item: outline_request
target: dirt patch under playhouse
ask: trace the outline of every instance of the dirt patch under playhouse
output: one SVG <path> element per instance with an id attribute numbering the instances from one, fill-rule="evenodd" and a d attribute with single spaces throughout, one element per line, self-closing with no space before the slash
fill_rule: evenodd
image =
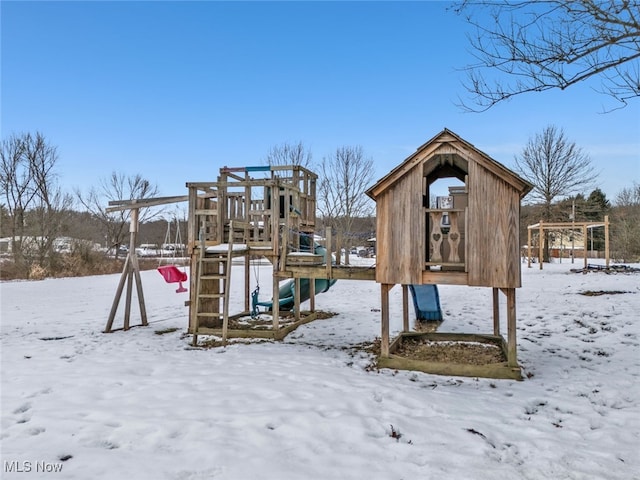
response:
<path id="1" fill-rule="evenodd" d="M 424 338 L 417 337 L 415 338 L 405 337 L 394 354 L 408 359 L 442 363 L 449 363 L 473 365 L 482 365 L 505 362 L 506 358 L 501 348 L 497 345 L 489 343 L 460 341 L 434 341 Z"/>

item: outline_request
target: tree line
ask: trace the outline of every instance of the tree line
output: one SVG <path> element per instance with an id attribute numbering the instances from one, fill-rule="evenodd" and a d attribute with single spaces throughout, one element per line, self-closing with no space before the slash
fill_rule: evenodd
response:
<path id="1" fill-rule="evenodd" d="M 13 276 L 23 278 L 59 275 L 61 270 L 73 274 L 83 270 L 92 273 L 91 266 L 101 265 L 95 253 L 94 245 L 99 245 L 116 260 L 124 253 L 119 247 L 128 244 L 129 211 L 107 212 L 106 208 L 110 200 L 153 198 L 159 194 L 158 188 L 140 175 L 127 176 L 114 172 L 85 191 L 63 192 L 58 183 L 59 174 L 55 168 L 58 159 L 57 150 L 40 132 L 12 136 L 2 141 L 0 171 L 2 198 L 0 205 L 0 236 L 10 238 Z M 527 242 L 527 225 L 541 221 L 601 221 L 605 215 L 610 215 L 612 256 L 623 261 L 638 261 L 640 257 L 640 183 L 622 189 L 612 202 L 598 187 L 585 194 L 596 181 L 588 155 L 566 136 L 563 130 L 551 125 L 533 137 L 514 159 L 516 172 L 535 186 L 525 199 L 521 216 L 521 245 Z M 299 165 L 319 172 L 317 197 L 319 228 L 331 227 L 335 235 L 334 242 L 337 251 L 345 248 L 345 262 L 349 262 L 350 247 L 364 245 L 370 236 L 375 236 L 374 203 L 363 193 L 373 182 L 373 160 L 366 156 L 362 147 L 342 146 L 315 164 L 311 151 L 301 142 L 294 144 L 285 143 L 272 147 L 263 160 L 270 165 Z M 186 239 L 186 218 L 167 218 L 163 211 L 142 209 L 139 241 L 153 244 L 172 243 L 178 227 L 182 238 Z M 71 251 L 60 252 L 54 241 L 63 235 L 86 241 L 72 244 Z M 602 229 L 596 229 L 589 238 L 591 250 L 604 250 Z M 75 270 L 68 263 L 69 253 L 75 258 Z M 545 259 L 549 258 L 548 247 L 551 243 L 547 237 Z"/>

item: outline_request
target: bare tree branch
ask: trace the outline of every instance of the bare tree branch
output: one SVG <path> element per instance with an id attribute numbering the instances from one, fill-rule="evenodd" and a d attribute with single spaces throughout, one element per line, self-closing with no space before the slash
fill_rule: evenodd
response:
<path id="1" fill-rule="evenodd" d="M 304 145 L 301 141 L 295 144 L 284 143 L 272 147 L 267 155 L 266 163 L 271 166 L 284 166 L 289 165 L 300 166 L 311 169 L 312 163 L 312 154 Z"/>
<path id="2" fill-rule="evenodd" d="M 593 77 L 601 78 L 600 92 L 614 99 L 618 108 L 624 107 L 630 99 L 640 97 L 640 0 L 577 0 L 573 1 L 553 0 L 530 2 L 464 0 L 453 9 L 456 13 L 465 15 L 467 21 L 475 27 L 475 35 L 468 37 L 476 63 L 465 67 L 468 76 L 464 86 L 471 95 L 470 101 L 460 100 L 460 106 L 467 111 L 485 111 L 499 103 L 521 94 L 556 89 L 563 90 Z"/>
<path id="3" fill-rule="evenodd" d="M 85 193 L 79 190 L 75 192 L 78 200 L 103 226 L 108 246 L 117 247 L 124 243 L 128 231 L 127 227 L 130 216 L 130 210 L 111 212 L 106 211 L 109 201 L 151 198 L 158 195 L 158 187 L 153 185 L 139 174 L 129 176 L 113 171 L 109 177 L 99 179 L 98 186 L 93 186 Z M 139 219 L 141 223 L 148 221 L 161 214 L 163 211 L 153 211 L 147 208 L 142 208 L 139 214 Z"/>
<path id="4" fill-rule="evenodd" d="M 374 211 L 374 204 L 364 193 L 372 181 L 374 172 L 373 159 L 365 157 L 364 152 L 361 146 L 344 146 L 336 149 L 335 153 L 322 159 L 320 167 L 320 179 L 318 191 L 318 208 L 325 221 L 337 229 L 339 237 L 350 233 L 356 218 L 371 216 Z M 341 245 L 336 245 L 339 250 Z"/>

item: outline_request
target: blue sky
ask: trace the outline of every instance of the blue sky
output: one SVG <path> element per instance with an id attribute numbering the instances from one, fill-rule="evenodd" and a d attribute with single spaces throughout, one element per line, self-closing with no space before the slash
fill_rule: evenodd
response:
<path id="1" fill-rule="evenodd" d="M 344 145 L 361 145 L 377 166 L 374 179 L 379 179 L 445 126 L 510 168 L 528 139 L 552 123 L 560 128 L 590 156 L 599 176 L 594 182 L 612 200 L 621 189 L 640 181 L 640 103 L 602 115 L 610 100 L 594 91 L 598 83 L 583 84 L 563 92 L 548 92 L 517 97 L 484 113 L 464 113 L 455 103 L 466 96 L 461 68 L 473 61 L 465 35 L 469 28 L 464 19 L 447 10 L 444 2 L 1 2 L 1 130 L 3 138 L 13 133 L 41 131 L 58 148 L 60 180 L 64 189 L 87 188 L 114 171 L 142 175 L 159 186 L 162 195 L 183 195 L 186 181 L 214 181 L 221 166 L 261 165 L 273 145 L 303 141 L 317 161 Z"/>

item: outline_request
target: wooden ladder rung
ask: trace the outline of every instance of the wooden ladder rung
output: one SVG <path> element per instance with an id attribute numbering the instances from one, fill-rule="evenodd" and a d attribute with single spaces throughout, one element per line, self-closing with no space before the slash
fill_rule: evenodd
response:
<path id="1" fill-rule="evenodd" d="M 202 275 L 199 277 L 203 280 L 218 280 L 225 279 L 227 278 L 225 274 L 205 274 L 207 275 Z"/>
<path id="2" fill-rule="evenodd" d="M 222 298 L 224 294 L 224 292 L 219 292 L 221 293 L 201 293 L 197 296 L 200 298 L 207 298 L 211 299 L 216 298 Z"/>
<path id="3" fill-rule="evenodd" d="M 198 312 L 197 314 L 198 316 L 211 317 L 217 317 L 219 318 L 223 316 L 225 314 L 222 312 Z"/>
<path id="4" fill-rule="evenodd" d="M 214 256 L 208 255 L 205 257 L 201 259 L 201 261 L 206 262 L 226 262 L 227 260 L 227 255 L 225 252 L 225 254 L 218 256 Z"/>

